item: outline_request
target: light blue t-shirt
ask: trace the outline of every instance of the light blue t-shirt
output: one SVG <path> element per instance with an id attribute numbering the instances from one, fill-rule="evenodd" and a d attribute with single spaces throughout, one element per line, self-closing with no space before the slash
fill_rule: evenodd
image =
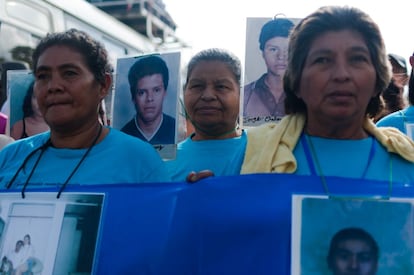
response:
<path id="1" fill-rule="evenodd" d="M 410 106 L 402 110 L 394 112 L 386 116 L 379 120 L 376 124 L 379 127 L 394 127 L 398 129 L 402 132 L 406 134 L 407 134 L 406 122 L 407 123 L 414 123 L 414 106 Z"/>
<path id="2" fill-rule="evenodd" d="M 343 177 L 350 178 L 389 181 L 391 176 L 393 182 L 399 182 L 403 183 L 414 182 L 414 163 L 405 160 L 397 154 L 389 153 L 375 138 L 371 137 L 359 140 L 348 140 L 321 138 L 307 135 L 303 135 L 294 149 L 294 154 L 297 160 L 298 166 L 297 170 L 294 174 L 303 175 L 318 175 Z M 315 153 L 312 153 L 312 146 L 313 146 Z"/>
<path id="3" fill-rule="evenodd" d="M 166 161 L 167 168 L 173 181 L 185 181 L 186 178 L 191 171 L 212 170 L 215 176 L 239 175 L 244 157 L 246 146 L 247 136 L 244 130 L 241 136 L 233 138 L 217 140 L 210 140 L 194 141 L 189 137 L 178 144 L 176 159 Z"/>
<path id="4" fill-rule="evenodd" d="M 136 138 L 123 133 L 111 127 L 108 135 L 100 142 L 94 146 L 67 184 L 93 185 L 98 184 L 161 182 L 170 181 L 165 165 L 156 151 L 151 145 Z M 60 149 L 48 146 L 44 151 L 35 169 L 32 170 L 42 150 L 39 150 L 29 158 L 14 182 L 11 188 L 21 188 L 28 178 L 29 174 L 34 170 L 27 188 L 36 187 L 59 186 L 65 182 L 88 149 Z M 45 132 L 10 144 L 0 151 L 0 188 L 5 188 L 29 154 L 34 150 L 46 143 L 50 136 L 50 132 Z"/>

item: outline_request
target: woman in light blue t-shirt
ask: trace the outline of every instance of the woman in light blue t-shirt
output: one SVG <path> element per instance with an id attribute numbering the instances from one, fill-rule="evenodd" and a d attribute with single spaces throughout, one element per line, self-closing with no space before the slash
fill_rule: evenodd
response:
<path id="1" fill-rule="evenodd" d="M 193 57 L 188 64 L 186 82 L 184 89 L 184 105 L 187 118 L 195 130 L 185 140 L 178 144 L 176 160 L 165 161 L 173 181 L 183 181 L 190 178 L 196 172 L 207 170 L 211 171 L 215 175 L 239 175 L 246 144 L 246 134 L 239 128 L 237 123 L 239 114 L 240 94 L 241 65 L 239 59 L 230 52 L 220 49 L 212 48 L 200 52 Z"/>

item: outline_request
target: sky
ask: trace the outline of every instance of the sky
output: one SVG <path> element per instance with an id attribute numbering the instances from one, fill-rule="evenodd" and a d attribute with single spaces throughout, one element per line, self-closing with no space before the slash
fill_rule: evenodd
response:
<path id="1" fill-rule="evenodd" d="M 405 57 L 409 68 L 408 58 L 414 52 L 414 0 L 377 1 L 359 0 L 289 0 L 285 1 L 271 0 L 256 0 L 252 1 L 244 0 L 163 0 L 167 10 L 177 25 L 176 35 L 191 45 L 191 49 L 186 50 L 183 56 L 184 61 L 200 50 L 212 47 L 218 47 L 230 50 L 244 62 L 246 32 L 246 17 L 273 17 L 280 12 L 289 18 L 303 18 L 321 6 L 328 5 L 345 5 L 357 7 L 370 15 L 379 26 L 389 53 L 394 53 Z"/>

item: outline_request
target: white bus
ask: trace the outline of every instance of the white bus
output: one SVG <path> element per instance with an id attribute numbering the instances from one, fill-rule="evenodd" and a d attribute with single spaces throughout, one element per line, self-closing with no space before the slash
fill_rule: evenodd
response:
<path id="1" fill-rule="evenodd" d="M 27 62 L 30 66 L 31 60 L 31 52 L 41 38 L 48 33 L 66 30 L 72 28 L 76 28 L 87 32 L 96 39 L 102 42 L 106 47 L 114 64 L 117 57 L 128 55 L 135 55 L 144 52 L 152 52 L 156 50 L 156 44 L 152 42 L 149 38 L 135 31 L 106 13 L 83 0 L 0 0 L 0 62 L 11 61 L 22 61 Z"/>
<path id="2" fill-rule="evenodd" d="M 134 30 L 98 8 L 83 0 L 0 0 L 0 69 L 4 71 L 0 74 L 3 78 L 0 82 L 0 108 L 4 105 L 7 110 L 6 97 L 6 90 L 1 87 L 6 87 L 6 70 L 15 69 L 23 64 L 27 69 L 31 68 L 31 55 L 39 40 L 48 33 L 64 31 L 71 28 L 79 29 L 88 33 L 93 37 L 104 44 L 109 53 L 112 65 L 116 69 L 116 60 L 121 57 L 138 55 L 144 53 L 156 51 L 160 45 Z M 105 105 L 109 121 L 111 120 L 112 90 L 105 100 Z"/>

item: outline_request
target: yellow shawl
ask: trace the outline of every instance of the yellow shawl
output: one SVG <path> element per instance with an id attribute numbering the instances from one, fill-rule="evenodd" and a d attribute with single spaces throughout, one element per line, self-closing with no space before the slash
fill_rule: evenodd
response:
<path id="1" fill-rule="evenodd" d="M 303 130 L 306 120 L 304 115 L 297 114 L 285 116 L 278 124 L 271 123 L 247 130 L 248 141 L 244 159 L 240 174 L 277 172 L 278 173 L 292 173 L 296 171 L 297 165 L 293 152 Z M 408 137 L 395 128 L 391 127 L 376 127 L 371 120 L 367 118 L 364 124 L 364 129 L 378 140 L 389 152 L 396 153 L 410 162 L 414 162 L 414 142 Z"/>

